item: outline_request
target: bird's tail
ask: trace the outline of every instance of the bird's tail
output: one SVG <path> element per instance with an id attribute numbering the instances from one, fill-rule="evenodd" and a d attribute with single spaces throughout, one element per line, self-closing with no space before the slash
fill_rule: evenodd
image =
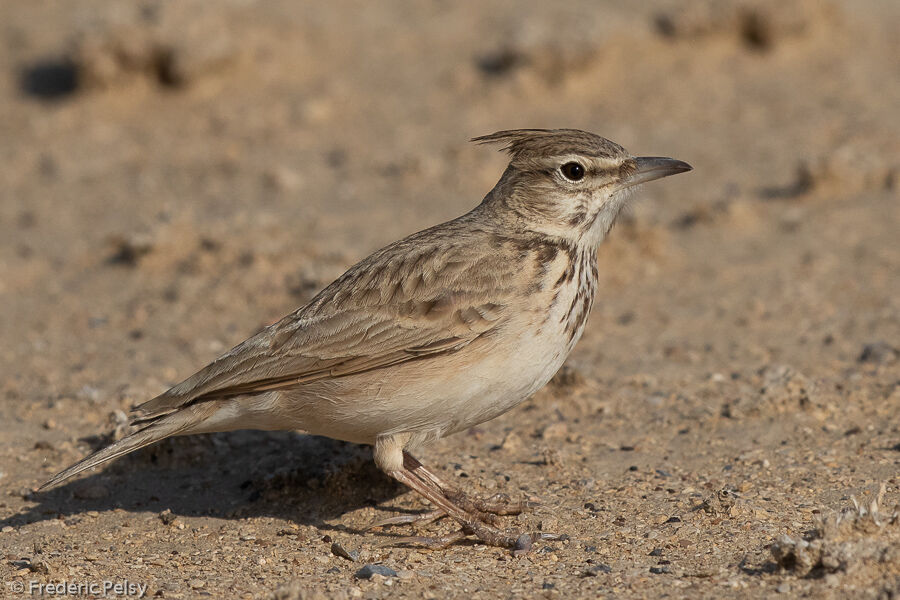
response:
<path id="1" fill-rule="evenodd" d="M 96 451 L 85 458 L 55 475 L 38 489 L 43 490 L 56 485 L 86 470 L 114 459 L 172 436 L 188 432 L 191 422 L 181 410 L 151 422 L 149 425 L 100 450 Z"/>

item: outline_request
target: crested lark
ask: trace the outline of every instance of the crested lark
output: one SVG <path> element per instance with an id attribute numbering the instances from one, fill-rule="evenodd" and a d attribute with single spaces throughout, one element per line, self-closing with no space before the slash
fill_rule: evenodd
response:
<path id="1" fill-rule="evenodd" d="M 515 407 L 548 382 L 562 364 L 582 334 L 597 286 L 596 250 L 613 225 L 632 186 L 692 169 L 688 164 L 669 158 L 631 156 L 619 145 L 593 134 L 576 130 L 512 130 L 476 138 L 477 143 L 502 145 L 512 159 L 499 181 L 478 206 L 465 215 L 402 239 L 376 252 L 354 266 L 304 306 L 240 344 L 173 388 L 137 407 L 133 423 L 140 429 L 59 473 L 42 487 L 51 486 L 94 466 L 171 436 L 242 429 L 295 430 L 373 446 L 375 462 L 382 471 L 421 494 L 438 509 L 430 515 L 447 515 L 462 525 L 460 532 L 441 538 L 416 538 L 435 547 L 471 534 L 486 543 L 526 550 L 539 535 L 510 533 L 497 527 L 495 514 L 514 514 L 522 508 L 501 496 L 485 500 L 470 497 L 448 484 L 409 454 L 423 444 L 487 421 Z M 402 517 L 383 521 L 382 525 L 416 520 Z"/>

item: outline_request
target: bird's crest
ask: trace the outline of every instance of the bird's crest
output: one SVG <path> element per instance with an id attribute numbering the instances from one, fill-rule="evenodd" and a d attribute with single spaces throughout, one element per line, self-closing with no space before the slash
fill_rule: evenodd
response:
<path id="1" fill-rule="evenodd" d="M 619 145 L 607 139 L 589 132 L 573 129 L 520 129 L 499 131 L 492 134 L 474 138 L 470 141 L 480 144 L 501 144 L 501 150 L 506 152 L 514 159 L 526 159 L 569 154 L 615 159 L 627 156 L 627 151 Z"/>

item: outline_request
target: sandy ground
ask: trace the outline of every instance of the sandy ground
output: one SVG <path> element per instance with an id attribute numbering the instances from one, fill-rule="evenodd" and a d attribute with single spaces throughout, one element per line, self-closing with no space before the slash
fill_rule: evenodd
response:
<path id="1" fill-rule="evenodd" d="M 900 4 L 889 0 L 775 2 L 333 2 L 311 9 L 286 0 L 210 3 L 16 2 L 0 2 L 0 579 L 3 598 L 38 596 L 37 584 L 132 582 L 156 598 L 365 598 L 826 597 L 896 598 L 900 593 L 900 524 L 897 517 L 900 452 L 900 67 Z M 647 186 L 600 252 L 600 291 L 585 336 L 555 381 L 516 411 L 429 448 L 421 457 L 473 492 L 541 500 L 534 512 L 507 520 L 507 526 L 567 534 L 524 557 L 470 543 L 435 552 L 398 545 L 402 536 L 451 531 L 450 523 L 362 532 L 373 519 L 429 507 L 374 469 L 369 449 L 295 433 L 242 432 L 169 440 L 48 493 L 33 492 L 49 475 L 120 434 L 126 412 L 308 299 L 349 265 L 387 242 L 470 209 L 490 189 L 506 164 L 502 155 L 468 144 L 466 138 L 513 127 L 577 127 L 600 133 L 639 154 L 673 156 L 694 164 L 695 172 Z M 365 579 L 358 573 L 367 564 L 392 569 Z"/>

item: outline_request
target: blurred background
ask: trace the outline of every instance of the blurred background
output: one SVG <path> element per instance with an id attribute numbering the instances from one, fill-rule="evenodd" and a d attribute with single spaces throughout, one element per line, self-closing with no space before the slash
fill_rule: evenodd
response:
<path id="1" fill-rule="evenodd" d="M 607 136 L 636 154 L 671 156 L 693 164 L 693 173 L 646 186 L 600 253 L 601 288 L 584 338 L 561 375 L 530 404 L 469 434 L 443 441 L 425 458 L 500 486 L 558 503 L 548 526 L 573 534 L 550 567 L 545 554 L 525 573 L 512 563 L 488 577 L 478 561 L 457 566 L 484 589 L 559 590 L 577 580 L 584 596 L 625 585 L 651 595 L 658 586 L 710 591 L 720 586 L 811 591 L 895 582 L 900 563 L 860 559 L 830 582 L 806 579 L 802 561 L 784 565 L 769 549 L 780 533 L 801 538 L 819 516 L 842 510 L 853 496 L 874 498 L 882 482 L 892 502 L 900 441 L 900 206 L 900 3 L 890 0 L 567 2 L 298 2 L 254 0 L 151 2 L 17 0 L 0 4 L 0 180 L 0 485 L 15 492 L 0 504 L 0 547 L 36 562 L 32 541 L 58 546 L 76 538 L 101 548 L 104 532 L 151 511 L 134 532 L 145 537 L 159 525 L 154 513 L 168 508 L 193 527 L 275 531 L 306 513 L 299 534 L 318 541 L 328 527 L 361 526 L 383 502 L 424 508 L 367 467 L 366 451 L 264 434 L 214 436 L 205 442 L 169 442 L 163 470 L 156 455 L 135 459 L 44 497 L 31 494 L 32 487 L 104 439 L 87 437 L 120 428 L 128 407 L 166 389 L 260 328 L 301 305 L 353 263 L 386 243 L 469 210 L 487 193 L 505 168 L 505 156 L 466 140 L 501 129 L 575 127 Z M 320 543 L 284 549 L 281 536 L 278 558 L 226 577 L 215 557 L 202 565 L 213 574 L 198 580 L 170 564 L 154 570 L 153 582 L 166 598 L 203 590 L 258 594 L 299 573 L 320 577 L 319 588 L 346 592 L 349 570 Z M 70 574 L 124 576 L 136 563 L 97 549 L 89 565 L 78 551 L 44 559 L 48 577 Z M 388 490 L 387 500 L 340 488 L 334 495 L 310 488 L 299 464 L 312 456 L 335 463 L 316 477 L 345 472 Z M 429 587 L 429 560 L 380 549 L 383 539 L 351 538 L 363 551 L 418 574 L 403 588 L 414 595 Z M 741 498 L 725 509 L 690 511 L 723 489 Z M 858 540 L 877 549 L 897 541 L 880 530 Z M 646 579 L 647 568 L 659 569 L 658 546 L 675 565 Z M 155 540 L 162 557 L 184 532 Z M 681 524 L 649 538 L 675 512 Z M 319 503 L 336 494 L 338 503 L 319 515 Z M 235 516 L 251 495 L 258 508 Z M 31 563 L 0 567 L 21 575 Z M 585 555 L 617 547 L 589 564 Z M 274 490 L 269 469 L 283 469 Z M 102 519 L 79 520 L 90 509 Z M 74 515 L 57 527 L 56 515 Z"/>

